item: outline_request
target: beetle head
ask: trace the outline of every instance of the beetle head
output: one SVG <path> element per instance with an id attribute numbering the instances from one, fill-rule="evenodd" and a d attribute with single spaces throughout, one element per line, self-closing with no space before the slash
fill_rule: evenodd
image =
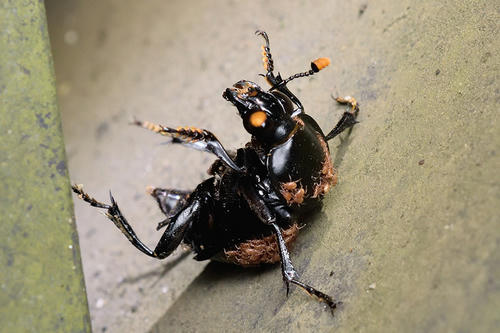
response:
<path id="1" fill-rule="evenodd" d="M 246 81 L 242 80 L 234 84 L 232 88 L 228 88 L 224 91 L 223 96 L 226 100 L 230 101 L 238 110 L 246 130 L 262 143 L 270 145 L 279 143 L 286 139 L 291 132 L 295 128 L 295 123 L 290 116 L 293 111 L 293 105 L 289 98 L 278 91 L 268 92 L 263 90 L 256 84 L 250 81 Z"/>

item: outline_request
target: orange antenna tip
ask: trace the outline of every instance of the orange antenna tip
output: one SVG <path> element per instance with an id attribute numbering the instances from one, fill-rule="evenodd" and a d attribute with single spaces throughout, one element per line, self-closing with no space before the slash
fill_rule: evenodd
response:
<path id="1" fill-rule="evenodd" d="M 315 60 L 311 63 L 311 67 L 314 72 L 318 72 L 329 65 L 330 63 L 330 59 L 326 57 L 322 58 L 319 58 Z"/>

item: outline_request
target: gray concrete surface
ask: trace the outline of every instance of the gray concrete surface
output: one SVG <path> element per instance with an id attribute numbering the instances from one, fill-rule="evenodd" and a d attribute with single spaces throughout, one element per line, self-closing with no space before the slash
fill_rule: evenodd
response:
<path id="1" fill-rule="evenodd" d="M 303 278 L 345 302 L 333 317 L 298 289 L 286 298 L 278 267 L 250 270 L 210 263 L 199 277 L 204 264 L 182 259 L 170 270 L 174 257 L 161 264 L 149 259 L 131 247 L 119 232 L 99 214 L 77 202 L 76 211 L 93 324 L 96 331 L 146 331 L 159 319 L 152 331 L 336 331 L 490 332 L 499 329 L 499 170 L 498 3 L 482 1 L 319 1 L 187 2 L 79 1 L 67 2 L 47 1 L 71 178 L 102 199 L 110 187 L 142 238 L 152 246 L 160 236 L 153 229 L 161 217 L 152 201 L 144 195 L 144 186 L 150 184 L 188 189 L 202 180 L 212 157 L 178 148 L 160 145 L 162 138 L 126 125 L 132 116 L 171 125 L 191 125 L 211 129 L 228 148 L 241 146 L 247 138 L 233 109 L 221 97 L 222 90 L 241 78 L 259 81 L 261 41 L 252 35 L 258 27 L 269 31 L 276 68 L 286 75 L 304 70 L 311 59 L 328 55 L 332 60 L 330 67 L 313 78 L 298 80 L 290 85 L 322 127 L 329 130 L 344 110 L 333 103 L 329 94 L 352 94 L 361 101 L 360 123 L 349 136 L 329 144 L 340 174 L 338 186 L 327 196 L 323 210 L 309 219 L 291 256 Z"/>

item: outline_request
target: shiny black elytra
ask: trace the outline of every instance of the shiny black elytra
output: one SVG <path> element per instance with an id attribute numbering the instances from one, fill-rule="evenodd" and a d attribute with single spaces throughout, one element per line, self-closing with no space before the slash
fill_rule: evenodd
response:
<path id="1" fill-rule="evenodd" d="M 326 58 L 320 58 L 311 63 L 311 70 L 293 75 L 284 80 L 274 73 L 274 66 L 269 47 L 269 39 L 264 31 L 256 31 L 266 42 L 262 47 L 263 61 L 267 73 L 263 75 L 271 87 L 267 92 L 251 81 L 240 81 L 224 91 L 223 97 L 237 108 L 245 128 L 252 136 L 249 144 L 233 153 L 227 152 L 211 131 L 190 127 L 172 128 L 135 120 L 134 124 L 172 138 L 172 142 L 215 154 L 218 158 L 208 171 L 211 177 L 201 183 L 192 191 L 152 188 L 149 192 L 157 201 L 166 218 L 158 224 L 157 229 L 167 226 L 154 251 L 141 242 L 121 212 L 114 198 L 110 193 L 111 205 L 101 203 L 84 192 L 81 185 L 73 185 L 73 191 L 92 206 L 107 209 L 106 215 L 123 233 L 136 248 L 149 256 L 160 259 L 166 258 L 183 242 L 189 246 L 196 255 L 195 260 L 213 259 L 245 266 L 281 261 L 282 273 L 288 292 L 290 283 L 297 285 L 326 304 L 333 310 L 338 304 L 332 297 L 302 282 L 292 264 L 287 248 L 297 237 L 299 219 L 306 212 L 318 206 L 324 195 L 336 184 L 337 176 L 332 164 L 327 141 L 354 125 L 358 109 L 357 101 L 352 97 L 337 98 L 338 103 L 351 105 L 334 128 L 325 136 L 316 121 L 305 113 L 301 101 L 285 86 L 293 79 L 312 75 L 327 66 L 330 61 Z"/>

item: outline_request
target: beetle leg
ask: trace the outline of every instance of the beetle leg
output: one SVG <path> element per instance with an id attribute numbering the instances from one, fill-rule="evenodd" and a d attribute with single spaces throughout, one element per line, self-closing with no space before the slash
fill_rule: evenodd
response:
<path id="1" fill-rule="evenodd" d="M 286 285 L 288 295 L 290 283 L 294 284 L 300 287 L 306 291 L 310 295 L 317 297 L 319 301 L 326 303 L 333 311 L 339 303 L 339 302 L 334 301 L 332 297 L 300 281 L 298 274 L 295 270 L 292 264 L 289 253 L 280 228 L 276 223 L 272 223 L 275 233 L 277 237 L 281 260 L 281 265 L 283 278 Z"/>
<path id="2" fill-rule="evenodd" d="M 341 104 L 346 104 L 350 105 L 350 110 L 345 112 L 344 113 L 341 118 L 336 125 L 326 136 L 327 141 L 335 137 L 344 131 L 344 130 L 353 126 L 358 122 L 356 118 L 359 111 L 359 105 L 354 97 L 347 96 L 345 97 L 338 97 L 334 99 Z"/>
<path id="3" fill-rule="evenodd" d="M 236 165 L 222 145 L 215 136 L 214 134 L 206 130 L 193 127 L 180 127 L 176 129 L 160 125 L 145 121 L 134 120 L 132 124 L 148 129 L 156 133 L 158 133 L 164 136 L 168 136 L 172 138 L 172 143 L 178 143 L 199 150 L 209 152 L 214 154 L 225 163 L 234 170 L 240 172 L 244 170 Z"/>
<path id="4" fill-rule="evenodd" d="M 122 231 L 122 232 L 133 245 L 142 252 L 149 256 L 154 257 L 158 256 L 150 249 L 146 245 L 141 242 L 125 218 L 122 214 L 116 202 L 110 192 L 111 205 L 106 204 L 102 203 L 91 197 L 83 191 L 83 187 L 80 185 L 73 185 L 72 189 L 79 197 L 81 199 L 95 207 L 107 209 L 106 216 L 114 223 L 116 227 Z"/>
<path id="5" fill-rule="evenodd" d="M 148 186 L 146 192 L 154 198 L 158 204 L 161 210 L 167 217 L 172 216 L 178 213 L 186 204 L 190 194 L 191 194 L 191 191 L 185 191 Z"/>
<path id="6" fill-rule="evenodd" d="M 181 211 L 187 203 L 191 191 L 184 191 L 172 189 L 165 189 L 150 187 L 148 187 L 147 192 L 154 198 L 155 198 L 161 210 L 167 217 L 167 218 L 158 224 L 157 229 L 158 230 L 165 226 L 170 222 L 171 218 Z"/>
<path id="7" fill-rule="evenodd" d="M 190 194 L 184 205 L 180 208 L 173 208 L 176 212 L 174 216 L 172 210 L 167 218 L 168 222 L 168 226 L 163 234 L 154 251 L 158 258 L 164 258 L 170 255 L 178 246 L 182 240 L 186 240 L 185 238 L 193 223 L 197 223 L 201 219 L 207 217 L 207 210 L 210 205 L 211 196 L 210 193 L 213 189 L 213 179 L 208 179 L 197 186 L 195 190 Z M 191 243 L 193 250 L 198 254 L 198 250 L 195 245 Z"/>
<path id="8" fill-rule="evenodd" d="M 261 221 L 266 224 L 271 224 L 276 222 L 276 215 L 274 211 L 270 209 L 264 200 L 260 197 L 259 197 L 251 185 L 247 186 L 244 185 L 239 188 L 242 194 L 248 204 L 250 209 L 259 219 Z"/>
<path id="9" fill-rule="evenodd" d="M 171 217 L 166 230 L 161 237 L 154 251 L 147 247 L 138 237 L 130 225 L 121 212 L 116 202 L 110 192 L 110 197 L 111 205 L 100 202 L 85 193 L 81 185 L 73 185 L 72 189 L 84 201 L 95 207 L 107 209 L 106 215 L 137 249 L 149 256 L 159 259 L 163 259 L 169 256 L 180 244 L 190 227 L 193 221 L 199 219 L 204 204 L 203 197 L 196 189 L 191 196 L 189 204 L 182 207 L 176 215 Z"/>
<path id="10" fill-rule="evenodd" d="M 161 259 L 165 258 L 171 254 L 179 245 L 194 220 L 198 219 L 200 215 L 202 207 L 202 203 L 198 200 L 193 200 L 193 202 L 188 205 L 174 217 L 171 220 L 168 224 L 167 228 L 163 234 L 154 251 L 155 256 Z"/>
<path id="11" fill-rule="evenodd" d="M 162 212 L 167 216 L 171 215 L 175 215 L 175 210 L 180 209 L 176 207 L 181 207 L 185 205 L 187 201 L 187 199 L 191 193 L 191 191 L 186 191 L 171 189 L 166 189 L 151 187 L 147 187 L 147 193 L 149 194 L 154 198 L 155 198 Z"/>

